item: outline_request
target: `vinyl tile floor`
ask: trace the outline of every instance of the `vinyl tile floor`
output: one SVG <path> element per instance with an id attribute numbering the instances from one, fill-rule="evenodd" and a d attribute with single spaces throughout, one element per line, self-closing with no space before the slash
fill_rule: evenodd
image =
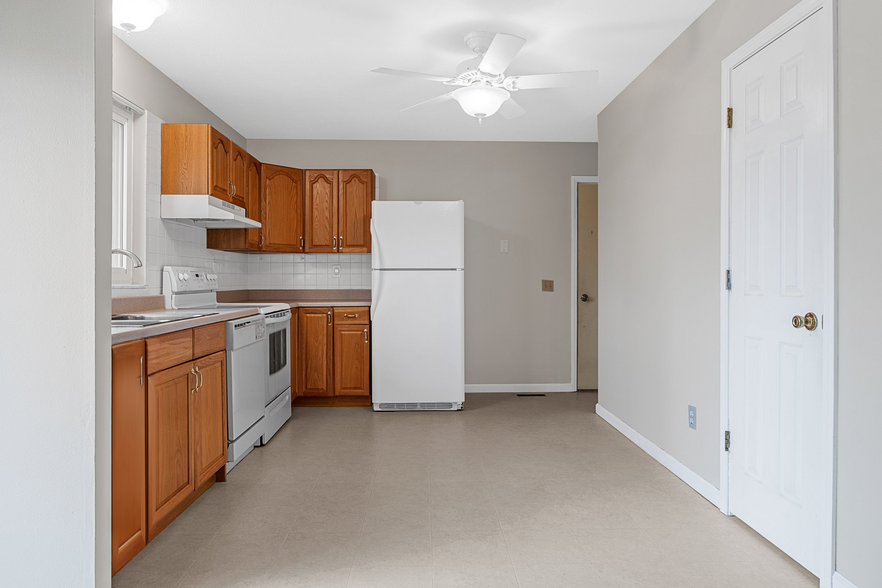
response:
<path id="1" fill-rule="evenodd" d="M 594 414 L 595 392 L 526 397 L 509 394 L 471 394 L 463 411 L 454 413 L 376 413 L 366 408 L 299 408 L 266 447 L 257 448 L 230 473 L 227 482 L 214 485 L 112 579 L 114 588 L 369 588 L 536 588 L 668 588 L 790 588 L 818 586 L 818 580 L 737 519 L 725 515 Z"/>

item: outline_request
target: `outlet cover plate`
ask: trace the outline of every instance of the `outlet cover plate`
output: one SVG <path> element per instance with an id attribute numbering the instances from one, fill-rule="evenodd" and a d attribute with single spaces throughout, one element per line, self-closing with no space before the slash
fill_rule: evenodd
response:
<path id="1" fill-rule="evenodd" d="M 541 288 L 543 292 L 553 292 L 554 290 L 554 281 L 552 280 L 542 280 L 542 286 Z"/>
<path id="2" fill-rule="evenodd" d="M 697 428 L 696 423 L 696 416 L 697 412 L 694 406 L 688 405 L 688 417 L 689 427 L 694 430 L 698 429 Z"/>

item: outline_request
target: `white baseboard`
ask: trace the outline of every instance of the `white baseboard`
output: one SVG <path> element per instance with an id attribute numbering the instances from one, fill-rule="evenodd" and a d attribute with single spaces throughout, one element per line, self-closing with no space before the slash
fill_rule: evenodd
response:
<path id="1" fill-rule="evenodd" d="M 602 418 L 648 454 L 682 480 L 714 505 L 719 507 L 720 501 L 720 490 L 678 461 L 600 405 L 596 404 L 596 413 Z"/>
<path id="2" fill-rule="evenodd" d="M 837 572 L 834 572 L 832 582 L 832 588 L 858 588 L 855 584 L 845 578 Z"/>
<path id="3" fill-rule="evenodd" d="M 465 393 L 541 393 L 564 392 L 574 392 L 574 385 L 567 383 L 560 384 L 465 384 Z"/>

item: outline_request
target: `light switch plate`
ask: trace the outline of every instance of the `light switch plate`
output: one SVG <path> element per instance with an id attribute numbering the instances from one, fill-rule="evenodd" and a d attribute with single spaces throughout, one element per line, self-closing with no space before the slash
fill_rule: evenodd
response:
<path id="1" fill-rule="evenodd" d="M 554 290 L 554 281 L 552 280 L 542 280 L 542 291 L 545 292 L 553 292 Z"/>
<path id="2" fill-rule="evenodd" d="M 689 405 L 688 408 L 689 427 L 695 430 L 697 429 L 696 416 L 697 412 L 694 406 Z"/>
<path id="3" fill-rule="evenodd" d="M 509 244 L 508 240 L 500 240 L 500 252 L 505 253 L 509 252 L 508 251 Z"/>

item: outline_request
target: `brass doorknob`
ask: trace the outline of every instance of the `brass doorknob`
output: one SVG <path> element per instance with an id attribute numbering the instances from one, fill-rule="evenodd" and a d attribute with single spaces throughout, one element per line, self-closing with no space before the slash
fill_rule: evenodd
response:
<path id="1" fill-rule="evenodd" d="M 589 298 L 587 294 L 583 294 L 580 296 L 580 300 L 583 302 L 588 302 L 589 300 Z"/>
<path id="2" fill-rule="evenodd" d="M 805 327 L 809 331 L 813 331 L 817 329 L 818 323 L 817 316 L 813 313 L 809 312 L 804 317 L 797 315 L 793 317 L 792 322 L 793 327 L 797 329 Z"/>

